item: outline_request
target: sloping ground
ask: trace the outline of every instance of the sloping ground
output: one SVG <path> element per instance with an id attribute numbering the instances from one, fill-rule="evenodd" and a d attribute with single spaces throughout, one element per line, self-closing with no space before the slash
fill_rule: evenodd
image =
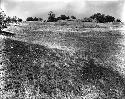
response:
<path id="1" fill-rule="evenodd" d="M 103 30 L 105 31 L 100 30 L 96 29 L 91 29 L 87 32 L 85 28 L 85 32 L 75 31 L 72 29 L 80 29 L 77 27 L 71 27 L 72 31 L 69 29 L 70 27 L 65 25 L 63 26 L 57 26 L 53 23 L 38 23 L 30 22 L 27 24 L 23 24 L 18 26 L 14 26 L 10 27 L 10 31 L 16 34 L 16 35 L 10 37 L 2 38 L 1 41 L 2 63 L 4 64 L 2 67 L 2 77 L 1 75 L 2 83 L 0 95 L 1 93 L 0 98 L 6 99 L 7 96 L 10 99 L 26 99 L 30 99 L 27 97 L 36 97 L 36 99 L 94 99 L 98 97 L 102 99 L 124 99 L 125 93 L 125 82 L 118 72 L 115 71 L 115 66 L 114 62 L 118 62 L 115 59 L 115 55 L 119 53 L 118 40 L 121 36 L 119 31 Z M 100 61 L 93 60 L 95 58 L 105 60 L 103 65 Z M 62 31 L 57 31 L 60 29 Z M 88 58 L 85 57 L 88 56 Z"/>
<path id="2" fill-rule="evenodd" d="M 0 97 L 2 99 L 8 99 L 6 98 L 13 99 L 93 99 L 97 98 L 96 99 L 100 97 L 100 99 L 114 99 L 112 98 L 119 99 L 124 99 L 125 97 L 125 82 L 123 78 L 115 71 L 111 68 L 107 68 L 102 66 L 101 64 L 97 63 L 92 59 L 86 60 L 82 57 L 76 53 L 72 54 L 71 54 L 67 51 L 61 50 L 54 48 L 49 48 L 41 45 L 35 44 L 30 44 L 25 42 L 14 40 L 12 40 L 7 38 L 2 40 L 4 47 L 1 49 L 3 54 L 3 66 L 4 76 L 2 76 L 4 82 Z"/>

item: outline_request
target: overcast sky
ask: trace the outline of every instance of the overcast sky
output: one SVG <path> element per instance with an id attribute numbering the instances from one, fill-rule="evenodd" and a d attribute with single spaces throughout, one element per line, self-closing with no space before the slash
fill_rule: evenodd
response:
<path id="1" fill-rule="evenodd" d="M 124 0 L 0 0 L 2 1 L 1 6 L 2 8 L 8 16 L 17 16 L 24 19 L 28 17 L 29 16 L 33 16 L 45 18 L 48 17 L 48 13 L 49 11 L 53 11 L 56 15 L 57 16 L 61 15 L 59 14 L 73 15 L 77 17 L 78 18 L 82 18 L 87 17 L 93 14 L 98 12 L 106 14 L 111 15 L 117 18 L 121 18 L 125 17 L 123 13 L 125 8 L 124 4 L 125 6 Z"/>

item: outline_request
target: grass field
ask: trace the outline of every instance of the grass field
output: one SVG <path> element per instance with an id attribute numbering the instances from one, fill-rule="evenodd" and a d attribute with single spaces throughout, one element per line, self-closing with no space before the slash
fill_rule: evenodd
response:
<path id="1" fill-rule="evenodd" d="M 12 26 L 7 30 L 17 35 L 11 37 L 1 38 L 1 47 L 3 66 L 2 64 L 2 69 L 4 76 L 2 76 L 3 80 L 3 85 L 2 89 L 0 93 L 1 99 L 8 99 L 6 98 L 13 99 L 125 99 L 125 80 L 118 69 L 117 65 L 117 61 L 115 55 L 119 52 L 120 48 L 118 42 L 122 37 L 119 31 L 111 31 L 108 27 L 102 28 L 89 28 L 81 27 L 73 25 L 62 25 L 55 23 L 37 23 L 30 22 L 17 26 Z"/>

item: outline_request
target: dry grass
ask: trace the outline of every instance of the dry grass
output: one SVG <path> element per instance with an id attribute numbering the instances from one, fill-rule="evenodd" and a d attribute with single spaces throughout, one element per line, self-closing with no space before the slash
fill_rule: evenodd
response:
<path id="1" fill-rule="evenodd" d="M 13 99 L 114 99 L 112 98 L 119 99 L 125 99 L 125 81 L 121 75 L 115 69 L 114 65 L 107 65 L 103 63 L 103 59 L 110 62 L 108 57 L 111 52 L 115 54 L 117 49 L 118 49 L 118 45 L 114 44 L 117 41 L 116 36 L 120 38 L 118 31 L 110 31 L 103 28 L 105 30 L 94 30 L 89 28 L 87 29 L 83 28 L 81 24 L 75 23 L 70 23 L 70 25 L 65 24 L 47 23 L 38 23 L 30 22 L 24 25 L 14 27 L 10 27 L 9 31 L 13 31 L 17 35 L 14 37 L 9 39 L 9 38 L 2 39 L 1 41 L 4 46 L 1 50 L 3 54 L 2 53 L 3 59 L 3 70 L 5 75 L 3 77 L 3 88 L 0 92 L 1 99 L 8 99 L 6 98 Z M 88 32 L 85 30 L 90 30 Z"/>
<path id="2" fill-rule="evenodd" d="M 93 99 L 99 97 L 97 98 L 103 99 L 104 97 L 107 99 L 111 99 L 114 97 L 118 99 L 122 99 L 124 90 L 124 82 L 122 78 L 123 77 L 120 77 L 118 73 L 114 72 L 112 68 L 106 68 L 97 63 L 94 63 L 94 60 L 91 59 L 86 61 L 84 57 L 80 57 L 77 53 L 71 54 L 70 53 L 66 51 L 53 48 L 50 49 L 50 48 L 36 44 L 29 44 L 24 42 L 8 39 L 7 38 L 4 42 L 5 45 L 3 51 L 5 75 L 3 95 L 1 95 L 1 98 L 6 99 L 7 97 L 10 99 Z"/>

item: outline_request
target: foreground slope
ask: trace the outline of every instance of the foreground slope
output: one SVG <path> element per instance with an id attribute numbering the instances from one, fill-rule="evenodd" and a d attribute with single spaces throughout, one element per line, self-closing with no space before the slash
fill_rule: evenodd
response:
<path id="1" fill-rule="evenodd" d="M 112 30 L 108 28 L 86 28 L 80 27 L 83 25 L 69 25 L 65 24 L 45 23 L 31 22 L 17 26 L 10 27 L 10 31 L 16 35 L 9 35 L 9 37 L 1 38 L 1 54 L 2 58 L 1 67 L 1 76 L 2 84 L 0 93 L 1 98 L 6 99 L 7 97 L 10 99 L 28 99 L 32 98 L 41 99 L 99 99 L 97 98 L 104 99 L 125 99 L 125 85 L 124 72 L 121 71 L 125 69 L 121 65 L 120 57 L 124 56 L 123 50 L 124 48 L 124 37 L 121 31 L 117 30 Z"/>
<path id="2" fill-rule="evenodd" d="M 93 59 L 86 60 L 82 57 L 76 54 L 78 53 L 71 54 L 67 51 L 61 50 L 54 48 L 49 48 L 45 46 L 36 44 L 30 44 L 25 42 L 14 40 L 7 38 L 8 39 L 4 39 L 3 44 L 4 42 L 4 48 L 2 49 L 3 55 L 3 67 L 4 75 L 6 76 L 3 76 L 4 80 L 4 86 L 2 90 L 3 95 L 1 95 L 1 98 L 5 99 L 6 96 L 10 99 L 27 99 L 31 98 L 36 97 L 36 99 L 89 99 L 93 99 L 99 97 L 102 99 L 107 98 L 105 99 L 110 99 L 114 98 L 119 99 L 124 99 L 125 93 L 125 83 L 124 79 L 120 76 L 118 72 L 114 71 L 113 68 L 105 67 L 98 63 L 95 63 Z"/>

